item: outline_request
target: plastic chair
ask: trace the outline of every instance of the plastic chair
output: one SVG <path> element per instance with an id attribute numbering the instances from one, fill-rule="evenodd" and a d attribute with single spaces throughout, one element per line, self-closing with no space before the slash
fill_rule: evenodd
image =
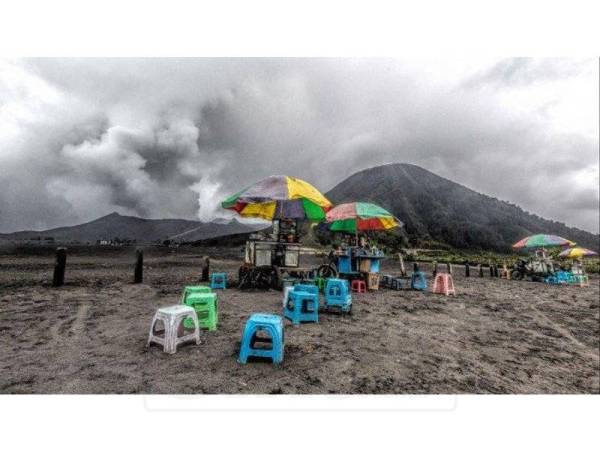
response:
<path id="1" fill-rule="evenodd" d="M 356 279 L 351 281 L 351 288 L 352 292 L 361 293 L 365 293 L 366 291 L 366 284 L 364 280 L 360 280 Z"/>
<path id="2" fill-rule="evenodd" d="M 427 288 L 427 282 L 426 278 L 425 273 L 421 271 L 413 272 L 411 276 L 411 289 L 423 291 Z"/>
<path id="3" fill-rule="evenodd" d="M 349 292 L 348 284 L 348 280 L 329 278 L 325 287 L 325 302 L 324 306 L 327 311 L 331 307 L 335 307 L 346 313 L 351 313 L 352 309 L 352 298 Z"/>
<path id="4" fill-rule="evenodd" d="M 243 364 L 247 363 L 249 357 L 259 357 L 272 359 L 273 364 L 279 364 L 283 362 L 284 348 L 284 336 L 283 321 L 280 316 L 263 313 L 256 313 L 251 315 L 246 323 L 243 331 L 239 357 L 238 361 Z M 269 336 L 259 336 L 259 332 Z"/>
<path id="5" fill-rule="evenodd" d="M 196 313 L 192 307 L 185 305 L 176 305 L 172 306 L 159 308 L 154 315 L 150 329 L 147 345 L 148 348 L 152 342 L 163 346 L 164 353 L 175 354 L 178 345 L 190 341 L 196 341 L 196 345 L 200 345 L 199 326 Z M 193 332 L 186 334 L 183 322 L 186 318 L 191 319 L 194 327 Z M 156 326 L 159 322 L 163 322 L 164 330 L 162 335 L 157 333 Z"/>
<path id="6" fill-rule="evenodd" d="M 226 289 L 227 279 L 227 274 L 225 273 L 212 273 L 211 275 L 210 288 L 215 289 Z"/>
<path id="7" fill-rule="evenodd" d="M 215 331 L 218 323 L 218 302 L 216 293 L 194 293 L 187 295 L 183 303 L 194 308 L 197 316 L 199 327 L 208 329 L 210 331 Z M 190 319 L 185 319 L 184 324 L 185 327 L 191 328 L 193 324 Z"/>
<path id="8" fill-rule="evenodd" d="M 434 279 L 433 288 L 433 292 L 443 294 L 447 296 L 451 294 L 456 296 L 455 288 L 453 283 L 453 279 L 451 274 L 447 273 L 438 273 Z"/>

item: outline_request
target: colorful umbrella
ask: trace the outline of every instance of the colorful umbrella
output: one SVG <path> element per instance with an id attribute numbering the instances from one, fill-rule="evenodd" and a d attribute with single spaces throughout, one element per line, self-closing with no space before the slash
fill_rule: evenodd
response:
<path id="1" fill-rule="evenodd" d="M 337 231 L 354 232 L 370 230 L 386 230 L 403 225 L 403 224 L 388 211 L 372 203 L 357 202 L 341 204 L 328 211 L 326 215 L 327 222 L 331 223 L 330 230 Z"/>
<path id="2" fill-rule="evenodd" d="M 222 208 L 233 210 L 244 217 L 260 218 L 265 220 L 282 219 L 306 219 L 316 221 L 324 220 L 326 211 L 330 209 L 332 205 L 315 187 L 303 180 L 287 176 L 270 176 L 243 190 L 231 196 L 222 202 Z"/>
<path id="3" fill-rule="evenodd" d="M 567 246 L 573 246 L 576 244 L 569 240 L 555 235 L 541 234 L 537 234 L 525 238 L 512 245 L 514 249 L 532 248 L 542 248 L 546 247 Z"/>
<path id="4" fill-rule="evenodd" d="M 585 248 L 579 247 L 573 247 L 575 248 L 570 248 L 563 251 L 559 254 L 559 256 L 568 258 L 577 259 L 588 256 L 593 256 L 598 254 L 591 250 Z"/>

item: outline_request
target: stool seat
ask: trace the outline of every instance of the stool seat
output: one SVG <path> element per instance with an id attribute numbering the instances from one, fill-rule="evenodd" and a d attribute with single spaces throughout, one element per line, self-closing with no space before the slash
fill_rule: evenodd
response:
<path id="1" fill-rule="evenodd" d="M 279 364 L 283 361 L 284 345 L 284 336 L 283 321 L 280 316 L 264 313 L 256 313 L 251 315 L 246 323 L 243 331 L 239 357 L 238 361 L 243 364 L 247 363 L 249 357 L 255 357 L 270 358 L 274 364 Z M 267 337 L 257 335 L 261 332 L 268 335 Z"/>
<path id="2" fill-rule="evenodd" d="M 182 298 L 182 304 L 185 304 L 185 299 L 188 295 L 196 293 L 212 293 L 212 289 L 208 286 L 196 285 L 188 285 L 190 286 L 185 286 L 183 291 Z"/>
<path id="3" fill-rule="evenodd" d="M 453 283 L 453 279 L 451 274 L 447 273 L 438 273 L 434 279 L 433 288 L 433 292 L 436 293 L 443 294 L 447 296 L 451 294 L 456 296 L 455 288 Z"/>
<path id="4" fill-rule="evenodd" d="M 352 280 L 351 287 L 352 292 L 361 293 L 367 292 L 366 291 L 366 284 L 364 280 Z"/>
<path id="5" fill-rule="evenodd" d="M 195 310 L 191 307 L 186 305 L 174 305 L 160 308 L 156 312 L 152 321 L 147 344 L 147 348 L 153 342 L 163 346 L 164 352 L 171 354 L 175 353 L 178 345 L 190 341 L 196 341 L 196 345 L 200 345 L 199 326 Z M 191 319 L 193 326 L 193 332 L 186 332 L 183 322 L 187 318 Z M 157 334 L 156 328 L 157 322 L 162 322 L 164 329 L 164 335 Z"/>

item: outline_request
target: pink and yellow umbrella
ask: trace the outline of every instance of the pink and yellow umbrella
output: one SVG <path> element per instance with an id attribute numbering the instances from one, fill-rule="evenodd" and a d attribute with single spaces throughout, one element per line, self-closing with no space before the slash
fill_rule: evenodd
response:
<path id="1" fill-rule="evenodd" d="M 585 248 L 579 247 L 575 247 L 573 248 L 569 248 L 559 253 L 559 256 L 574 259 L 578 259 L 583 257 L 594 256 L 598 254 L 591 250 Z"/>

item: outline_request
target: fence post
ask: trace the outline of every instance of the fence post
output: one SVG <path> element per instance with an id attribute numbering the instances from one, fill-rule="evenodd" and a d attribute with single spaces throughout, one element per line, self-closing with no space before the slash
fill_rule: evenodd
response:
<path id="1" fill-rule="evenodd" d="M 490 277 L 494 277 L 493 265 L 492 265 L 491 261 L 488 261 L 490 276 Z"/>
<path id="2" fill-rule="evenodd" d="M 414 262 L 413 265 L 413 272 L 418 272 L 420 268 L 419 267 L 417 262 Z"/>
<path id="3" fill-rule="evenodd" d="M 446 262 L 447 273 L 452 275 L 452 264 L 448 262 L 447 264 Z"/>
<path id="4" fill-rule="evenodd" d="M 470 277 L 470 267 L 469 262 L 466 262 L 465 265 L 465 277 Z"/>
<path id="5" fill-rule="evenodd" d="M 479 277 L 484 277 L 484 274 L 483 267 L 480 263 L 478 266 L 479 272 Z"/>
<path id="6" fill-rule="evenodd" d="M 205 257 L 202 263 L 201 283 L 202 282 L 208 282 L 209 280 L 210 263 L 210 259 L 207 255 L 207 257 Z"/>
<path id="7" fill-rule="evenodd" d="M 437 268 L 438 264 L 437 261 L 433 261 L 433 263 L 432 278 L 436 279 L 435 278 L 437 274 Z"/>
<path id="8" fill-rule="evenodd" d="M 134 273 L 134 283 L 138 284 L 143 282 L 143 250 L 141 249 L 137 249 L 136 252 L 136 261 Z"/>
<path id="9" fill-rule="evenodd" d="M 52 287 L 59 287 L 64 284 L 64 280 L 66 265 L 66 261 L 67 257 L 66 248 L 62 247 L 58 247 L 56 250 L 56 259 L 53 276 L 53 280 Z"/>

